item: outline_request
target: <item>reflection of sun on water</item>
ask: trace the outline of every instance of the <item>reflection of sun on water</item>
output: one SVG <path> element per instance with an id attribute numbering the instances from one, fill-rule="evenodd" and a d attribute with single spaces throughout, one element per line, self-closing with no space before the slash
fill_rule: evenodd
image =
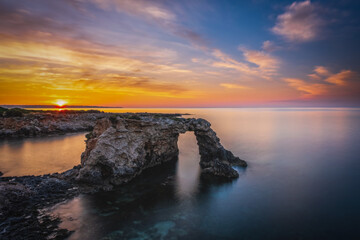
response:
<path id="1" fill-rule="evenodd" d="M 56 100 L 55 104 L 59 107 L 61 107 L 65 106 L 66 103 L 67 105 L 67 101 L 63 100 Z"/>

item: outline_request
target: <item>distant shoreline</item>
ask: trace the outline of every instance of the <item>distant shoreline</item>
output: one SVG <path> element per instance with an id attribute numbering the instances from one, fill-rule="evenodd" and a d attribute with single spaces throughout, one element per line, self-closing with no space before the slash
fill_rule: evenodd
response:
<path id="1" fill-rule="evenodd" d="M 98 106 L 92 106 L 74 105 L 68 105 L 61 107 L 59 107 L 55 105 L 0 105 L 0 107 L 9 108 L 48 108 L 61 109 L 78 108 L 124 108 L 122 107 L 116 107 Z"/>
<path id="2" fill-rule="evenodd" d="M 107 109 L 114 108 L 137 109 L 185 109 L 183 108 L 190 109 L 337 109 L 341 108 L 354 109 L 359 109 L 360 106 L 293 106 L 295 107 L 287 106 L 265 106 L 243 107 L 240 106 L 236 107 L 197 107 L 199 106 L 191 107 L 137 107 L 133 107 L 111 106 L 99 106 L 77 105 L 66 105 L 61 107 L 54 105 L 0 105 L 0 107 L 7 108 L 18 108 L 29 109 L 33 108 L 46 109 L 63 109 L 86 108 L 84 109 L 93 108 L 97 108 L 101 109 L 102 108 Z"/>

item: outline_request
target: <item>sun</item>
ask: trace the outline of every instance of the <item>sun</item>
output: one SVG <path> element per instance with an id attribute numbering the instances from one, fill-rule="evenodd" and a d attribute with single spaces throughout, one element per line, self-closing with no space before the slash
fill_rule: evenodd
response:
<path id="1" fill-rule="evenodd" d="M 66 103 L 67 105 L 67 101 L 59 99 L 60 100 L 56 100 L 55 103 L 57 106 L 57 107 L 61 107 L 65 106 Z"/>

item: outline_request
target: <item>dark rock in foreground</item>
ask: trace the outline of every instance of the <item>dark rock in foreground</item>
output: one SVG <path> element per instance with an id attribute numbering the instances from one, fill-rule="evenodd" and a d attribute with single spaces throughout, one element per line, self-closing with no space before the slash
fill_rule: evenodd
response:
<path id="1" fill-rule="evenodd" d="M 7 239 L 11 240 L 18 239 L 32 239 L 36 240 L 45 239 L 65 239 L 72 233 L 67 230 L 59 228 L 60 219 L 42 213 L 42 209 L 71 198 L 80 193 L 78 186 L 72 181 L 66 180 L 64 174 L 56 174 L 52 175 L 15 177 L 4 177 L 0 178 L 0 239 Z M 77 172 L 79 167 L 66 171 Z M 62 179 L 58 177 L 63 175 Z"/>
<path id="2" fill-rule="evenodd" d="M 116 117 L 102 119 L 98 121 L 93 130 L 88 136 L 86 149 L 82 156 L 82 167 L 77 178 L 78 181 L 97 185 L 101 185 L 105 188 L 110 188 L 114 185 L 119 185 L 128 182 L 141 173 L 144 169 L 161 164 L 172 159 L 177 159 L 179 151 L 177 144 L 179 134 L 188 131 L 194 131 L 198 144 L 201 157 L 200 165 L 204 173 L 229 178 L 234 178 L 238 177 L 238 173 L 231 167 L 233 165 L 246 166 L 246 162 L 236 157 L 222 146 L 219 139 L 211 128 L 209 122 L 203 119 L 167 117 L 154 117 L 154 115 L 149 115 L 134 119 L 124 118 L 120 116 Z"/>

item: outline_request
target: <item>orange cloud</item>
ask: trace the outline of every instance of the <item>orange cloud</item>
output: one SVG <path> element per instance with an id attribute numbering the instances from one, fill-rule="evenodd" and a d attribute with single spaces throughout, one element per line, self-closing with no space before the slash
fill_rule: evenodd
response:
<path id="1" fill-rule="evenodd" d="M 303 97 L 307 98 L 311 98 L 319 96 L 337 95 L 341 92 L 351 92 L 351 89 L 345 87 L 349 85 L 350 81 L 354 79 L 358 75 L 354 72 L 349 70 L 343 70 L 336 74 L 332 74 L 327 68 L 320 66 L 316 66 L 313 74 L 307 75 L 314 81 L 305 81 L 301 79 L 288 78 L 284 78 L 284 81 L 288 83 L 288 85 L 294 88 L 303 93 Z"/>
<path id="2" fill-rule="evenodd" d="M 312 97 L 317 95 L 321 95 L 327 92 L 327 86 L 323 84 L 319 83 L 308 83 L 303 80 L 300 79 L 288 78 L 283 79 L 292 87 L 303 93 L 303 96 L 306 98 Z"/>
<path id="3" fill-rule="evenodd" d="M 350 79 L 355 76 L 355 73 L 349 70 L 344 70 L 336 74 L 334 74 L 328 77 L 325 81 L 326 81 L 333 84 L 343 86 L 347 84 L 347 80 Z"/>
<path id="4" fill-rule="evenodd" d="M 242 85 L 237 84 L 225 83 L 221 83 L 220 86 L 230 89 L 248 89 L 250 88 Z"/>
<path id="5" fill-rule="evenodd" d="M 0 40 L 0 59 L 5 59 L 8 64 L 0 63 L 0 89 L 8 89 L 0 94 L 1 102 L 18 99 L 24 101 L 24 95 L 33 97 L 34 101 L 39 98 L 38 104 L 52 103 L 54 99 L 76 99 L 71 102 L 84 101 L 88 98 L 87 93 L 106 95 L 106 98 L 101 97 L 100 99 L 117 99 L 119 94 L 125 96 L 142 96 L 142 100 L 149 96 L 160 98 L 178 98 L 183 99 L 195 97 L 198 90 L 191 88 L 190 84 L 178 84 L 172 80 L 183 76 L 192 74 L 190 70 L 182 68 L 177 64 L 169 64 L 153 63 L 128 56 L 115 53 L 113 48 L 101 46 L 85 41 L 63 41 L 63 39 L 54 39 L 51 46 L 42 43 L 5 37 Z M 13 94 L 14 92 L 22 93 L 22 95 Z"/>

